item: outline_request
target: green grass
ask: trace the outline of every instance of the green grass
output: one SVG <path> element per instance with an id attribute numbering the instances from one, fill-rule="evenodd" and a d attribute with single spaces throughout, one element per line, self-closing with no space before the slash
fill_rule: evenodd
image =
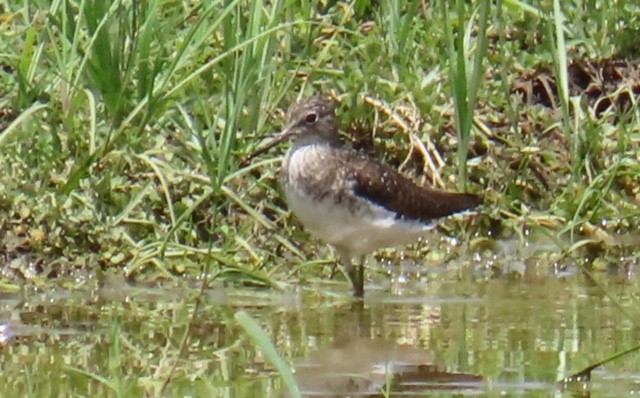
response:
<path id="1" fill-rule="evenodd" d="M 635 234 L 639 227 L 640 170 L 638 154 L 640 116 L 637 105 L 625 114 L 597 115 L 585 100 L 570 95 L 567 67 L 573 58 L 595 60 L 634 55 L 636 30 L 618 28 L 637 26 L 639 7 L 631 2 L 596 0 L 583 8 L 552 0 L 529 4 L 521 1 L 477 2 L 378 2 L 358 0 L 352 2 L 216 1 L 202 3 L 146 1 L 53 1 L 0 2 L 2 46 L 0 50 L 0 211 L 1 251 L 18 265 L 3 281 L 4 292 L 26 284 L 41 286 L 56 278 L 117 273 L 142 282 L 198 277 L 205 262 L 221 282 L 280 289 L 329 277 L 329 251 L 309 240 L 287 211 L 277 187 L 278 149 L 242 168 L 241 161 L 259 145 L 262 138 L 283 127 L 283 111 L 299 97 L 330 91 L 341 97 L 339 111 L 345 130 L 366 132 L 355 141 L 373 142 L 379 157 L 415 177 L 428 176 L 447 188 L 484 193 L 486 208 L 468 227 L 468 235 L 527 238 L 528 232 L 539 229 L 569 243 L 558 250 L 588 267 L 595 258 L 601 270 L 638 262 Z M 512 92 L 512 83 L 527 72 L 545 66 L 560 90 L 555 109 L 523 103 Z M 412 136 L 438 151 L 442 164 L 419 151 L 411 151 Z M 118 396 L 128 384 L 106 377 L 103 382 Z M 99 373 L 85 373 L 98 381 Z"/>
<path id="2" fill-rule="evenodd" d="M 586 19 L 588 12 L 545 3 L 541 8 L 510 0 L 492 11 L 486 2 L 477 7 L 442 2 L 426 8 L 416 3 L 389 2 L 379 8 L 365 1 L 349 6 L 329 5 L 322 13 L 309 3 L 296 7 L 280 2 L 270 3 L 212 2 L 194 7 L 177 2 L 32 2 L 8 11 L 8 45 L 2 53 L 4 95 L 1 105 L 12 113 L 0 138 L 3 164 L 7 164 L 0 204 L 10 234 L 21 235 L 20 229 L 38 233 L 24 242 L 28 251 L 41 258 L 59 257 L 60 273 L 75 269 L 74 261 L 94 267 L 124 269 L 128 274 L 145 278 L 195 273 L 210 241 L 220 267 L 230 266 L 282 280 L 288 275 L 274 275 L 263 269 L 276 247 L 304 256 L 291 242 L 290 222 L 276 187 L 277 163 L 265 162 L 238 168 L 243 158 L 267 135 L 283 125 L 278 112 L 301 95 L 332 91 L 342 96 L 341 116 L 346 127 L 355 122 L 375 129 L 381 157 L 397 166 L 410 150 L 410 133 L 439 149 L 445 165 L 435 171 L 456 182 L 443 185 L 485 193 L 492 218 L 499 220 L 501 209 L 516 216 L 520 223 L 536 223 L 527 217 L 532 209 L 563 218 L 569 230 L 578 231 L 583 223 L 615 218 L 628 227 L 609 231 L 614 234 L 636 227 L 637 215 L 615 181 L 636 171 L 631 148 L 637 140 L 636 113 L 624 124 L 611 125 L 576 111 L 580 104 L 568 96 L 567 57 L 586 48 L 600 58 L 611 56 L 620 37 L 606 35 L 611 29 L 600 14 L 597 19 L 601 29 L 590 36 L 571 22 Z M 561 124 L 550 113 L 511 101 L 510 82 L 523 68 L 552 67 L 560 88 Z M 386 115 L 364 101 L 364 95 L 382 100 L 393 111 L 411 109 L 422 118 L 407 130 L 394 127 Z M 547 141 L 558 126 L 568 141 L 561 149 Z M 633 7 L 611 6 L 612 18 L 632 17 Z M 551 181 L 541 188 L 531 165 L 536 164 Z M 523 134 L 522 121 L 542 126 Z M 527 31 L 537 31 L 542 37 L 530 40 Z M 418 174 L 420 163 L 408 162 Z M 24 218 L 20 209 L 30 209 Z"/>
<path id="3" fill-rule="evenodd" d="M 479 87 L 483 80 L 483 63 L 487 46 L 487 24 L 490 5 L 488 1 L 484 0 L 472 14 L 478 14 L 478 25 L 474 24 L 475 18 L 465 27 L 464 17 L 465 13 L 465 5 L 463 1 L 459 0 L 456 3 L 457 22 L 455 26 L 457 30 L 455 39 L 451 30 L 452 21 L 449 15 L 449 5 L 445 2 L 440 3 L 445 26 L 445 32 L 447 43 L 447 53 L 449 57 L 449 68 L 448 79 L 452 87 L 452 95 L 454 99 L 456 119 L 456 128 L 458 140 L 457 158 L 458 174 L 458 187 L 464 192 L 467 176 L 467 162 L 473 117 L 476 106 Z M 475 51 L 471 52 L 474 44 L 471 40 L 472 32 L 477 29 L 477 37 L 475 41 Z"/>
<path id="4" fill-rule="evenodd" d="M 277 352 L 275 347 L 260 325 L 249 315 L 246 312 L 240 311 L 233 316 L 245 332 L 252 339 L 255 344 L 265 355 L 270 362 L 275 366 L 282 378 L 284 383 L 292 398 L 297 398 L 301 397 L 300 393 L 291 368 Z"/>
<path id="5" fill-rule="evenodd" d="M 7 7 L 4 29 L 8 44 L 1 54 L 3 96 L 0 105 L 7 111 L 0 136 L 1 158 L 6 170 L 1 179 L 0 211 L 6 216 L 2 227 L 36 258 L 56 260 L 42 276 L 72 274 L 78 269 L 121 269 L 130 277 L 149 279 L 198 274 L 200 261 L 213 257 L 218 268 L 234 267 L 250 281 L 258 277 L 272 284 L 292 278 L 283 266 L 266 266 L 278 261 L 275 252 L 290 252 L 301 262 L 315 245 L 293 245 L 291 238 L 299 239 L 277 189 L 277 160 L 258 159 L 246 167 L 239 166 L 262 138 L 282 127 L 282 111 L 299 96 L 331 91 L 341 96 L 340 114 L 345 128 L 356 125 L 375 142 L 380 158 L 417 176 L 426 172 L 443 187 L 483 192 L 488 210 L 472 227 L 480 233 L 539 225 L 533 214 L 563 219 L 560 229 L 579 242 L 581 227 L 608 222 L 605 232 L 615 236 L 637 228 L 637 170 L 638 112 L 597 119 L 584 103 L 569 95 L 568 58 L 604 59 L 616 54 L 625 32 L 612 32 L 610 21 L 633 20 L 635 7 L 602 1 L 598 12 L 567 7 L 550 1 L 537 6 L 507 0 L 492 9 L 486 1 L 473 8 L 462 2 L 437 2 L 432 8 L 418 3 L 388 2 L 379 7 L 365 0 L 349 5 L 304 3 L 296 7 L 284 2 L 213 2 L 197 6 L 176 2 L 35 2 Z M 524 70 L 546 66 L 560 87 L 556 111 L 522 103 L 511 93 L 511 85 Z M 429 159 L 434 150 L 424 151 L 421 160 L 409 156 L 412 136 L 439 150 L 438 159 Z M 593 17 L 598 29 L 588 33 L 580 21 Z M 306 279 L 327 273 L 327 268 L 307 274 L 294 275 Z"/>

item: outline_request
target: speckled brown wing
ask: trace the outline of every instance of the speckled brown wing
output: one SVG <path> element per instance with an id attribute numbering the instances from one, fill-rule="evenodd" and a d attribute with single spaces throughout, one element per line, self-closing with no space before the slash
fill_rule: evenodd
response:
<path id="1" fill-rule="evenodd" d="M 427 223 L 435 219 L 452 215 L 456 213 L 475 208 L 482 203 L 482 198 L 474 194 L 447 192 L 418 186 L 411 180 L 405 177 L 389 166 L 353 154 L 352 159 L 344 164 L 346 174 L 353 185 L 355 194 L 396 213 L 398 218 L 410 220 L 419 220 Z"/>

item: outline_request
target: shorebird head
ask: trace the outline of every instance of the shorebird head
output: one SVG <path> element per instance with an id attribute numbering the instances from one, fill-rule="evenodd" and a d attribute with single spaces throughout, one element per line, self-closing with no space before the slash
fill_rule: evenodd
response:
<path id="1" fill-rule="evenodd" d="M 321 95 L 303 99 L 291 107 L 287 114 L 287 122 L 283 130 L 274 137 L 268 144 L 264 145 L 255 151 L 244 160 L 243 165 L 248 164 L 252 159 L 265 152 L 282 142 L 289 139 L 293 139 L 296 145 L 304 145 L 310 143 L 316 143 L 334 145 L 338 146 L 341 144 L 338 131 L 338 121 L 335 114 L 336 104 L 332 98 L 326 95 Z"/>
<path id="2" fill-rule="evenodd" d="M 287 115 L 287 123 L 280 135 L 280 140 L 292 138 L 297 142 L 326 142 L 332 144 L 339 144 L 338 123 L 335 113 L 336 105 L 334 101 L 328 96 L 322 95 L 304 99 L 292 106 Z"/>

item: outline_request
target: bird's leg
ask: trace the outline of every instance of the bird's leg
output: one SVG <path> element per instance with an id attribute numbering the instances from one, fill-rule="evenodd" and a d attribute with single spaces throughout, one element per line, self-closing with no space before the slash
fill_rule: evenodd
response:
<path id="1" fill-rule="evenodd" d="M 361 298 L 364 296 L 363 275 L 363 268 L 362 263 L 358 266 L 354 267 L 351 261 L 351 257 L 346 251 L 338 250 L 342 263 L 346 270 L 353 287 L 354 293 L 355 298 Z"/>
<path id="2" fill-rule="evenodd" d="M 364 293 L 364 270 L 365 260 L 366 260 L 365 256 L 361 256 L 359 259 L 358 270 L 358 275 L 359 287 L 355 289 L 354 289 L 356 297 L 363 297 Z M 358 292 L 360 292 L 359 296 Z"/>
<path id="3" fill-rule="evenodd" d="M 349 276 L 353 285 L 354 297 L 359 298 L 363 298 L 364 294 L 363 269 L 362 265 L 357 265 L 354 267 L 351 263 L 348 272 Z"/>
<path id="4" fill-rule="evenodd" d="M 343 265 L 344 263 L 348 275 L 353 287 L 355 297 L 363 297 L 363 290 L 356 267 L 354 267 L 352 263 L 350 258 L 346 259 L 348 260 L 343 260 Z"/>

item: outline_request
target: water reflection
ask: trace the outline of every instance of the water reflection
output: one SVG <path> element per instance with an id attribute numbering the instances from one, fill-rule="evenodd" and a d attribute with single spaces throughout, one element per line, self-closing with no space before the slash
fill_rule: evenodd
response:
<path id="1" fill-rule="evenodd" d="M 342 336 L 331 348 L 321 349 L 313 353 L 303 362 L 297 364 L 295 377 L 302 393 L 307 397 L 343 397 L 348 395 L 365 396 L 381 396 L 382 392 L 392 393 L 396 396 L 401 393 L 430 390 L 447 390 L 480 389 L 482 378 L 475 375 L 448 372 L 435 365 L 429 354 L 423 349 L 409 345 L 398 344 L 395 340 L 357 336 L 357 332 L 351 336 Z M 352 307 L 352 312 L 362 320 L 363 303 L 355 303 Z M 354 329 L 361 331 L 366 328 L 361 327 Z"/>
<path id="2" fill-rule="evenodd" d="M 335 283 L 284 293 L 271 290 L 229 289 L 222 286 L 209 288 L 203 297 L 199 312 L 193 317 L 194 304 L 199 294 L 198 285 L 144 286 L 117 282 L 99 290 L 77 291 L 62 290 L 25 292 L 0 298 L 0 338 L 6 339 L 0 351 L 0 382 L 11 397 L 30 391 L 48 391 L 55 395 L 112 396 L 115 380 L 133 396 L 241 396 L 281 397 L 283 393 L 279 376 L 234 322 L 234 313 L 242 308 L 257 319 L 280 353 L 293 364 L 299 384 L 311 396 L 351 395 L 378 396 L 386 391 L 393 396 L 430 394 L 445 389 L 458 396 L 485 394 L 496 395 L 543 396 L 558 394 L 555 382 L 615 352 L 637 344 L 640 338 L 634 319 L 640 319 L 639 292 L 636 282 L 602 276 L 601 280 L 576 275 L 565 279 L 552 278 L 431 281 L 425 285 L 406 286 L 395 296 L 373 288 L 364 303 L 353 303 L 347 283 Z M 635 353 L 595 371 L 587 390 L 601 396 L 625 396 L 638 390 L 640 361 Z M 160 388 L 171 375 L 167 390 Z"/>

